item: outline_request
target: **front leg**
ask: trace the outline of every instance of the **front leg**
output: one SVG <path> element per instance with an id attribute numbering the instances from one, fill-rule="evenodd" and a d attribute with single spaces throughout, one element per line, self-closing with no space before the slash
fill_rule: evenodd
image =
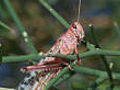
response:
<path id="1" fill-rule="evenodd" d="M 81 63 L 81 57 L 80 59 L 79 54 L 77 46 L 75 46 L 74 50 L 78 61 L 77 65 L 80 65 Z"/>

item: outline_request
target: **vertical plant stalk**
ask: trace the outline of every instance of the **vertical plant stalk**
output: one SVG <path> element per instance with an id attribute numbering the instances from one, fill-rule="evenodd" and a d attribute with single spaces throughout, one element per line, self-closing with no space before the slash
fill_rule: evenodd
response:
<path id="1" fill-rule="evenodd" d="M 118 35 L 119 39 L 120 37 L 120 29 L 117 22 L 114 22 L 114 24 L 115 30 Z"/>
<path id="2" fill-rule="evenodd" d="M 7 8 L 14 21 L 19 29 L 24 39 L 24 40 L 29 48 L 31 53 L 33 54 L 37 54 L 37 50 L 36 49 L 32 43 L 28 35 L 27 36 L 27 31 L 26 33 L 25 29 L 17 15 L 9 1 L 10 0 L 3 0 L 5 5 L 6 5 Z"/>
<path id="3" fill-rule="evenodd" d="M 105 66 L 105 68 L 108 74 L 111 85 L 111 90 L 113 90 L 114 86 L 114 82 L 111 69 L 110 70 L 109 65 L 104 55 L 99 55 L 103 62 Z M 93 25 L 91 23 L 90 27 L 91 31 L 91 35 L 94 42 L 96 48 L 100 48 L 101 50 L 101 48 L 98 43 L 96 39 L 96 37 L 94 31 Z"/>

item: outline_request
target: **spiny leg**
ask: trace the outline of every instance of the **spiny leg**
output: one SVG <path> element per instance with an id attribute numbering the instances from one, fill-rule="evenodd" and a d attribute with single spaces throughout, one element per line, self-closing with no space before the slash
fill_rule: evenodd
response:
<path id="1" fill-rule="evenodd" d="M 40 71 L 49 70 L 53 70 L 58 68 L 62 68 L 62 66 L 60 64 L 67 66 L 70 70 L 73 70 L 67 61 L 66 61 L 63 59 L 57 58 L 51 61 L 48 61 L 47 63 L 47 61 L 41 64 L 39 64 L 31 66 L 24 67 L 22 71 L 26 72 L 37 71 L 42 70 Z M 57 64 L 57 65 L 56 66 L 56 64 Z"/>

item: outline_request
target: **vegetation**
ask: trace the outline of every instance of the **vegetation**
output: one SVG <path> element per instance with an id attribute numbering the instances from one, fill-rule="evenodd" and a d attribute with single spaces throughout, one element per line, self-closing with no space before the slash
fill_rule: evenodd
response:
<path id="1" fill-rule="evenodd" d="M 116 70 L 113 71 L 115 64 L 112 62 L 107 61 L 110 60 L 108 57 L 115 57 L 119 59 L 120 53 L 120 51 L 118 50 L 106 49 L 102 47 L 98 44 L 98 40 L 95 34 L 95 29 L 91 23 L 89 26 L 91 36 L 90 40 L 88 35 L 86 35 L 86 46 L 87 50 L 84 51 L 79 53 L 79 57 L 83 59 L 81 60 L 86 60 L 84 59 L 89 57 L 96 56 L 98 57 L 95 59 L 100 59 L 103 63 L 105 70 L 106 71 L 101 70 L 93 69 L 87 66 L 88 67 L 82 66 L 77 66 L 72 63 L 71 62 L 71 66 L 75 70 L 71 71 L 66 67 L 64 68 L 56 78 L 52 79 L 50 83 L 46 86 L 46 89 L 48 89 L 52 86 L 54 86 L 56 88 L 62 83 L 68 79 L 73 78 L 71 77 L 75 75 L 78 74 L 78 73 L 97 77 L 97 79 L 93 78 L 92 82 L 88 85 L 83 88 L 86 88 L 91 89 L 102 88 L 105 86 L 103 85 L 108 85 L 107 88 L 109 88 L 112 90 L 115 88 L 120 88 L 116 85 L 120 83 L 116 81 L 119 80 L 120 80 L 120 75 L 119 70 L 117 73 Z M 1 54 L 1 64 L 7 63 L 20 62 L 26 62 L 30 60 L 31 60 L 32 63 L 37 62 L 42 58 L 42 56 L 38 51 L 31 40 L 21 21 L 13 8 L 9 0 L 3 0 L 4 4 L 7 8 L 8 11 L 15 23 L 19 31 L 22 38 L 27 46 L 27 49 L 29 49 L 29 54 L 25 55 L 11 56 L 2 56 Z M 64 18 L 60 16 L 58 12 L 54 9 L 44 0 L 38 0 L 38 2 L 46 8 L 49 12 L 46 13 L 48 13 L 50 12 L 61 24 L 65 26 L 66 29 L 68 29 L 70 25 L 68 23 Z M 75 60 L 76 62 L 76 56 L 74 55 L 63 55 L 58 54 L 54 55 L 49 55 L 53 57 L 57 57 L 64 58 L 70 60 Z M 14 29 L 7 25 L 2 21 L 0 21 L 0 26 L 9 31 L 6 32 L 13 31 Z M 120 37 L 120 30 L 118 25 L 115 21 L 114 23 L 115 30 L 117 33 L 118 37 Z M 81 80 L 81 82 L 79 85 L 79 82 L 74 85 L 68 88 L 76 89 L 80 87 L 77 87 L 82 83 L 84 83 L 85 83 L 83 79 L 83 82 Z M 92 62 L 91 58 L 89 58 L 89 61 Z M 2 11 L 3 14 L 6 12 Z M 90 77 L 85 76 L 88 78 Z M 2 44 L 2 43 L 0 44 L 1 46 Z M 2 51 L 4 50 L 2 49 L 1 49 Z M 92 43 L 91 41 L 92 39 Z M 101 85 L 102 83 L 102 87 Z M 98 62 L 99 64 L 99 61 Z"/>

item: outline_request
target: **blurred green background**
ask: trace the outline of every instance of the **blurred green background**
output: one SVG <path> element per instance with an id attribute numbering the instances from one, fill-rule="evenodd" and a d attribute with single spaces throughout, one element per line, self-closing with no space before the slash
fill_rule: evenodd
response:
<path id="1" fill-rule="evenodd" d="M 86 33 L 87 40 L 91 43 L 93 43 L 90 32 L 89 24 L 93 24 L 95 29 L 96 37 L 97 35 L 97 40 L 102 48 L 106 49 L 115 50 L 120 50 L 120 38 L 115 31 L 114 22 L 117 22 L 120 27 L 120 0 L 82 0 L 81 13 L 81 23 L 83 26 Z M 52 47 L 59 36 L 67 30 L 56 18 L 52 16 L 50 12 L 45 9 L 37 0 L 10 0 L 10 1 L 26 29 L 32 41 L 39 52 L 46 52 Z M 31 52 L 25 47 L 27 47 L 23 41 L 16 25 L 13 21 L 5 6 L 3 2 L 3 0 L 1 0 L 0 3 L 0 20 L 7 24 L 9 26 L 15 30 L 7 30 L 0 26 L 0 41 L 3 45 L 3 56 L 12 56 L 28 54 Z M 22 62 L 20 63 L 15 63 L 3 64 L 0 68 L 0 84 L 1 86 L 10 87 L 16 87 L 18 83 L 22 80 L 24 75 L 19 71 L 20 67 L 26 65 L 26 62 Z M 77 19 L 78 7 L 78 0 L 46 0 L 63 18 L 69 22 L 69 24 L 73 23 Z M 64 89 L 60 89 L 63 90 L 80 90 L 86 87 L 92 83 L 96 78 L 95 78 L 88 76 L 80 75 L 76 74 L 69 80 L 65 82 L 60 86 Z M 104 65 L 100 59 L 96 56 L 93 57 L 84 59 L 83 58 L 82 66 L 93 68 L 97 69 L 104 70 Z M 119 57 L 106 57 L 109 63 L 112 62 L 113 64 L 113 69 L 112 71 L 116 72 L 120 72 L 120 62 Z M 107 81 L 106 83 L 100 86 L 102 89 L 108 85 Z M 82 46 L 80 50 L 85 50 Z M 118 86 L 120 85 L 117 81 Z"/>

